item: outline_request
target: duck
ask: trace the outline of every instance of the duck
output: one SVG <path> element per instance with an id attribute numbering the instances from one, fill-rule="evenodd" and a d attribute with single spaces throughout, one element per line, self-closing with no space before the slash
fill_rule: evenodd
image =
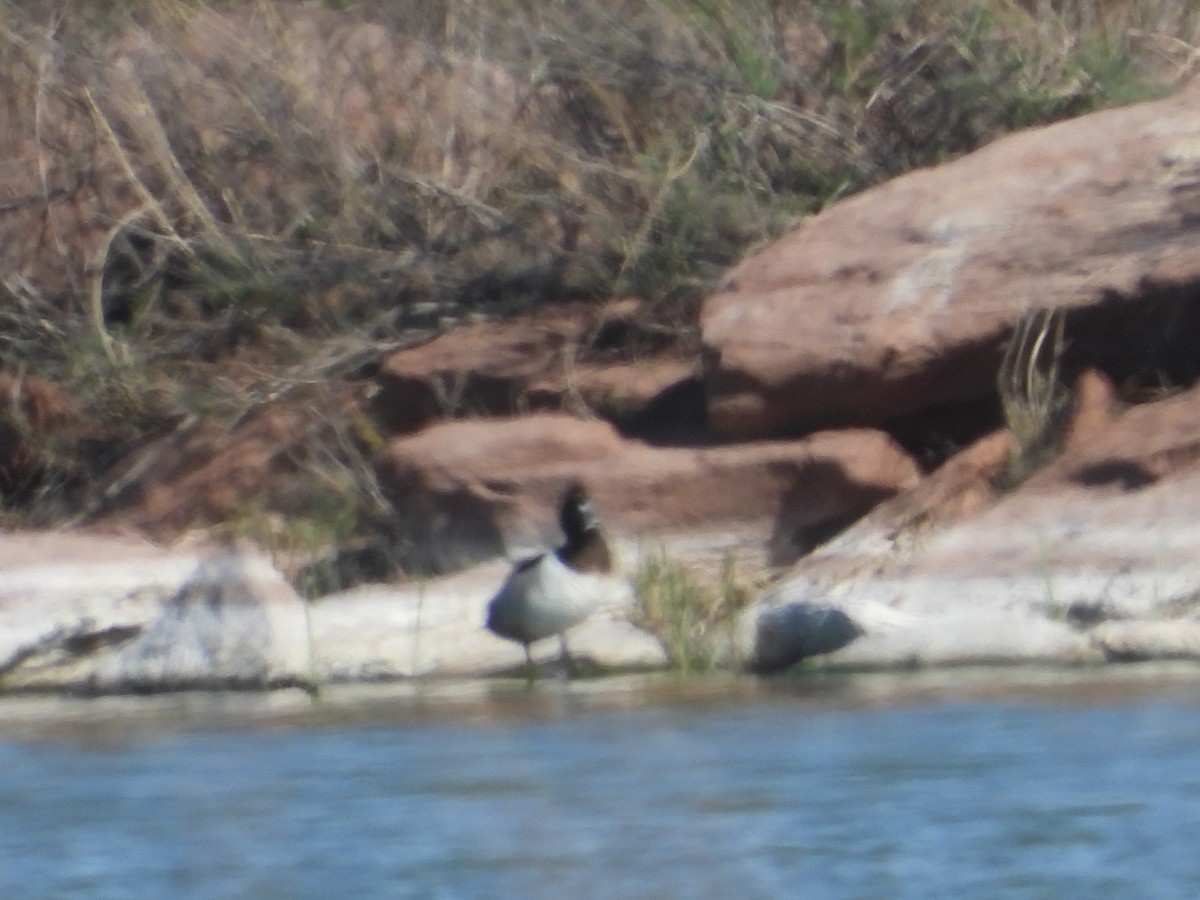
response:
<path id="1" fill-rule="evenodd" d="M 488 604 L 486 628 L 498 636 L 523 644 L 528 671 L 534 667 L 530 646 L 537 641 L 557 635 L 560 640 L 562 660 L 570 663 L 566 632 L 584 621 L 616 596 L 614 555 L 591 500 L 581 482 L 572 482 L 563 492 L 559 506 L 559 522 L 565 541 L 555 549 L 518 561 L 499 590 Z"/>

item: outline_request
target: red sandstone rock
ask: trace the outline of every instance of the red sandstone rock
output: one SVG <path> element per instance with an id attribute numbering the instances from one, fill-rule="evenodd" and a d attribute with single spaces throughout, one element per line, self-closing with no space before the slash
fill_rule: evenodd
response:
<path id="1" fill-rule="evenodd" d="M 1200 658 L 1195 629 L 1200 561 L 1200 387 L 1117 412 L 1110 383 L 1094 373 L 1080 382 L 1075 408 L 1061 455 L 1008 493 L 996 493 L 991 483 L 1016 445 L 1005 431 L 987 438 L 953 458 L 915 488 L 884 503 L 832 541 L 805 558 L 746 616 L 744 633 L 753 634 L 758 616 L 767 613 L 767 622 L 804 623 L 832 609 L 857 626 L 861 636 L 836 650 L 833 661 L 854 666 L 1044 660 L 1075 662 L 1153 658 Z M 770 665 L 784 666 L 814 651 L 811 636 L 802 629 L 773 636 Z"/>
<path id="2" fill-rule="evenodd" d="M 375 376 L 378 390 L 371 402 L 372 413 L 393 433 L 410 433 L 438 419 L 485 415 L 508 416 L 531 411 L 569 411 L 595 414 L 637 432 L 698 430 L 704 416 L 694 360 L 656 353 L 668 337 L 646 333 L 637 322 L 637 301 L 624 301 L 599 309 L 587 306 L 551 307 L 505 321 L 470 324 L 442 335 L 425 344 L 389 354 Z M 683 394 L 683 404 L 669 402 Z"/>
<path id="3" fill-rule="evenodd" d="M 1200 87 L 1169 99 L 1112 110 L 1009 136 L 952 163 L 906 175 L 838 204 L 734 268 L 703 309 L 702 328 L 711 426 L 721 434 L 746 439 L 834 425 L 880 423 L 940 405 L 992 396 L 1004 342 L 1023 312 L 1043 307 L 1067 309 L 1068 360 L 1100 368 L 1122 379 L 1144 369 L 1185 367 L 1194 356 L 1200 309 L 1186 286 L 1200 279 Z"/>
<path id="4" fill-rule="evenodd" d="M 1200 386 L 1157 401 L 1133 406 L 1119 413 L 1108 412 L 1108 423 L 1089 422 L 1086 428 L 1081 424 L 1058 457 L 1030 479 L 1027 490 L 1052 492 L 1064 483 L 1100 488 L 1139 489 L 1159 481 L 1183 477 L 1200 467 Z M 1088 388 L 1088 394 L 1104 391 L 1102 384 Z"/>
<path id="5" fill-rule="evenodd" d="M 995 501 L 998 493 L 998 484 L 1015 449 L 1015 443 L 1009 431 L 998 431 L 983 438 L 953 456 L 934 472 L 912 488 L 883 503 L 869 514 L 861 524 L 865 527 L 884 529 L 894 534 L 913 529 L 924 531 L 936 527 L 941 527 L 983 511 Z"/>
<path id="6" fill-rule="evenodd" d="M 1083 373 L 1074 385 L 1072 401 L 1062 439 L 1062 450 L 1067 453 L 1084 448 L 1100 437 L 1116 418 L 1117 397 L 1115 388 L 1111 381 L 1099 371 L 1089 369 Z"/>
<path id="7" fill-rule="evenodd" d="M 531 385 L 553 379 L 563 380 L 563 373 L 583 336 L 586 323 L 581 315 L 554 311 L 505 322 L 481 323 L 458 328 L 425 344 L 389 355 L 375 376 L 380 390 L 372 400 L 373 412 L 394 433 L 412 432 L 435 420 L 470 415 L 511 414 L 527 403 Z"/>
<path id="8" fill-rule="evenodd" d="M 435 425 L 412 437 L 394 440 L 379 460 L 380 478 L 396 499 L 402 519 L 417 526 L 413 538 L 421 556 L 440 569 L 554 540 L 553 519 L 558 494 L 571 478 L 585 481 L 610 529 L 631 537 L 705 531 L 733 527 L 755 532 L 772 541 L 777 557 L 790 559 L 857 518 L 880 501 L 918 482 L 917 465 L 885 434 L 867 429 L 819 433 L 798 441 L 706 448 L 661 448 L 622 438 L 606 423 L 560 415 L 538 415 L 504 420 L 451 422 Z"/>

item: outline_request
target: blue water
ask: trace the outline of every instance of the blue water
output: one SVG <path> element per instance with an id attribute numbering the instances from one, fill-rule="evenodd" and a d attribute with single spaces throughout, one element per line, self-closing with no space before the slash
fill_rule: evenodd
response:
<path id="1" fill-rule="evenodd" d="M 0 898 L 646 897 L 948 897 L 1200 897 L 1200 705 L 1150 696 L 1089 706 L 1020 702 L 917 702 L 879 710 L 779 699 L 475 718 L 464 721 L 400 716 L 310 726 L 164 729 L 101 742 L 72 739 L 0 739 Z"/>

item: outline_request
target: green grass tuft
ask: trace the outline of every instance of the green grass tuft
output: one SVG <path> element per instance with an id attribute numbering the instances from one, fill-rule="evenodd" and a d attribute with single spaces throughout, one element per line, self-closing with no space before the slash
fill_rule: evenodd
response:
<path id="1" fill-rule="evenodd" d="M 636 603 L 634 623 L 656 636 L 666 650 L 671 667 L 683 673 L 710 671 L 720 664 L 730 646 L 731 632 L 736 616 L 750 601 L 751 587 L 738 577 L 734 553 L 724 554 L 715 583 L 701 580 L 680 562 L 662 551 L 643 557 L 635 578 Z"/>

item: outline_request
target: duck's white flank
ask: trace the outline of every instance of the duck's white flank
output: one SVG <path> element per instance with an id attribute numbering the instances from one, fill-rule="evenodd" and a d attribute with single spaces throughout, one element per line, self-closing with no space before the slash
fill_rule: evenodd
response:
<path id="1" fill-rule="evenodd" d="M 611 600 L 614 593 L 613 577 L 575 571 L 563 563 L 556 553 L 550 552 L 518 566 L 510 575 L 489 606 L 488 628 L 498 635 L 526 644 L 562 633 L 586 620 L 591 614 Z"/>

